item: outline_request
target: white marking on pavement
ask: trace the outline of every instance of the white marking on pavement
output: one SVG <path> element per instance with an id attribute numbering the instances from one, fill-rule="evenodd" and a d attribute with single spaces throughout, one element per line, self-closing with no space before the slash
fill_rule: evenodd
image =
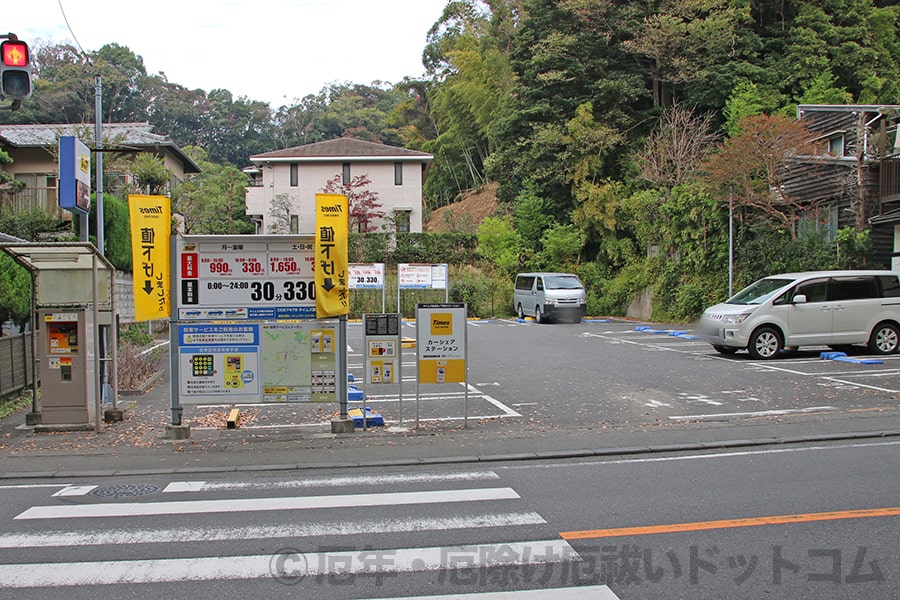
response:
<path id="1" fill-rule="evenodd" d="M 0 486 L 0 490 L 32 489 L 47 488 L 53 487 L 54 488 L 58 487 L 60 488 L 64 488 L 70 485 L 66 483 L 61 483 L 57 484 L 29 484 L 7 485 Z"/>
<path id="2" fill-rule="evenodd" d="M 860 387 L 874 390 L 879 391 L 891 393 L 900 393 L 900 390 L 880 387 L 871 385 L 864 384 L 854 381 L 848 381 L 835 378 L 831 377 L 824 377 L 823 379 L 837 383 L 848 385 L 856 387 Z"/>
<path id="3" fill-rule="evenodd" d="M 276 554 L 241 556 L 55 563 L 32 563 L 0 566 L 0 586 L 11 588 L 52 587 L 139 583 L 256 579 L 272 577 L 281 582 L 296 583 L 306 576 L 317 576 L 411 572 L 461 568 L 480 569 L 500 566 L 556 563 L 581 559 L 576 551 L 564 540 L 541 540 L 499 544 L 378 550 L 356 550 L 314 553 L 307 553 L 286 549 Z"/>
<path id="4" fill-rule="evenodd" d="M 106 531 L 54 531 L 39 533 L 13 533 L 0 536 L 0 548 L 91 546 L 155 543 L 197 542 L 237 540 L 293 538 L 421 531 L 440 531 L 535 525 L 547 524 L 545 520 L 535 512 L 482 514 L 440 518 L 406 518 L 367 520 L 350 520 L 320 523 L 285 523 L 274 526 L 211 528 L 137 529 L 121 529 Z"/>
<path id="5" fill-rule="evenodd" d="M 82 496 L 87 494 L 98 487 L 97 485 L 88 485 L 76 486 L 68 486 L 58 491 L 52 495 L 53 497 Z"/>
<path id="6" fill-rule="evenodd" d="M 230 499 L 140 503 L 110 503 L 62 506 L 33 506 L 14 518 L 18 520 L 80 518 L 102 518 L 183 514 L 248 512 L 329 508 L 346 508 L 456 502 L 488 501 L 521 498 L 512 488 L 486 488 L 480 489 L 448 490 L 370 494 Z"/>
<path id="7" fill-rule="evenodd" d="M 389 599 L 387 598 L 374 600 L 475 600 L 479 599 L 490 600 L 620 600 L 605 584 L 597 586 L 583 586 L 563 588 L 476 593 L 468 594 L 458 594 L 434 596 L 421 596 Z"/>
<path id="8" fill-rule="evenodd" d="M 790 409 L 746 412 L 707 414 L 675 416 L 667 417 L 672 420 L 706 420 L 736 417 L 744 418 L 747 417 L 753 417 L 774 416 L 792 414 L 800 414 L 838 410 L 835 406 L 819 406 L 800 409 Z"/>
<path id="9" fill-rule="evenodd" d="M 857 444 L 837 444 L 830 446 L 812 446 L 785 448 L 752 449 L 743 451 L 721 452 L 710 454 L 695 454 L 675 456 L 669 456 L 646 458 L 632 458 L 584 461 L 566 464 L 571 467 L 592 467 L 612 465 L 625 465 L 639 463 L 671 462 L 741 457 L 825 450 L 843 450 L 873 447 L 900 445 L 900 440 L 891 442 L 881 442 Z M 558 468 L 557 464 L 538 464 L 525 466 L 513 465 L 502 468 L 506 470 L 537 469 Z"/>
<path id="10" fill-rule="evenodd" d="M 385 485 L 458 481 L 479 481 L 500 479 L 495 471 L 478 471 L 476 472 L 451 472 L 440 474 L 423 473 L 346 476 L 339 476 L 315 479 L 306 479 L 302 480 L 233 482 L 229 481 L 211 482 L 200 481 L 180 482 L 171 482 L 162 492 L 193 492 L 217 490 L 254 489 L 283 489 L 329 487 L 359 485 Z"/>

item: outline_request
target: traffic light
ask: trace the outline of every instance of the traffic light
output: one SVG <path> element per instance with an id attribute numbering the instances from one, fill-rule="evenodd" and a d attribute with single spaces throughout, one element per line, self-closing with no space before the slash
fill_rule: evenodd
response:
<path id="1" fill-rule="evenodd" d="M 0 85 L 0 97 L 15 100 L 20 100 L 30 97 L 32 93 L 32 83 L 31 78 L 32 68 L 27 43 L 17 40 L 4 40 L 0 46 Z"/>

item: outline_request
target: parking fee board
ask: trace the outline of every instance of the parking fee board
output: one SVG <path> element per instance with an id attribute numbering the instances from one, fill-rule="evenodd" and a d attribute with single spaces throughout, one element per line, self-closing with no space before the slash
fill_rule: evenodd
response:
<path id="1" fill-rule="evenodd" d="M 178 385 L 173 389 L 181 404 L 206 404 L 220 402 L 332 402 L 336 400 L 335 321 L 315 320 L 314 236 L 286 236 L 177 236 L 174 242 L 175 282 L 178 324 L 172 329 L 173 347 L 177 347 Z"/>
<path id="2" fill-rule="evenodd" d="M 314 241 L 311 236 L 186 236 L 176 238 L 176 285 L 178 305 L 178 320 L 201 320 L 282 319 L 315 318 Z"/>

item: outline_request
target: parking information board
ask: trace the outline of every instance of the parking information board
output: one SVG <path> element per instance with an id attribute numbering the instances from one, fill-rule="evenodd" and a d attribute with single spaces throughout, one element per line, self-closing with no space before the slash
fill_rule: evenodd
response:
<path id="1" fill-rule="evenodd" d="M 402 289 L 446 289 L 448 278 L 448 265 L 444 263 L 438 264 L 414 264 L 402 263 L 398 265 L 398 287 Z"/>
<path id="2" fill-rule="evenodd" d="M 401 382 L 400 365 L 402 343 L 400 331 L 401 318 L 399 313 L 391 314 L 364 314 L 363 319 L 365 358 L 366 383 L 379 384 L 389 384 Z"/>
<path id="3" fill-rule="evenodd" d="M 385 280 L 385 267 L 384 263 L 351 263 L 349 266 L 349 287 L 352 289 L 383 289 Z"/>
<path id="4" fill-rule="evenodd" d="M 313 236 L 283 236 L 176 236 L 173 240 L 174 282 L 177 322 L 173 324 L 173 347 L 178 347 L 172 368 L 179 374 L 172 390 L 183 404 L 210 404 L 244 402 L 337 402 L 336 320 L 316 320 Z"/>
<path id="5" fill-rule="evenodd" d="M 179 320 L 240 319 L 282 319 L 315 318 L 314 241 L 311 236 L 185 236 L 176 238 L 176 286 L 179 308 L 177 316 Z"/>

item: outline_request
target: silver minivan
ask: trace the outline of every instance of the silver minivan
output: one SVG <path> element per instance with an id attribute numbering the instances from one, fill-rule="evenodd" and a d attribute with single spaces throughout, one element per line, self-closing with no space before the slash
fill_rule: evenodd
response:
<path id="1" fill-rule="evenodd" d="M 756 359 L 774 359 L 784 348 L 822 345 L 841 350 L 855 344 L 867 344 L 870 351 L 876 354 L 896 353 L 900 347 L 900 280 L 897 272 L 872 270 L 868 271 L 825 271 L 781 274 L 764 278 L 743 289 L 724 303 L 707 308 L 700 319 L 699 328 L 702 337 L 720 353 L 731 354 L 745 348 Z"/>
<path id="2" fill-rule="evenodd" d="M 531 315 L 539 323 L 547 321 L 570 321 L 578 324 L 586 314 L 586 295 L 584 285 L 576 275 L 565 273 L 536 272 L 538 273 L 521 273 L 516 276 L 514 294 L 514 306 L 519 320 Z"/>

